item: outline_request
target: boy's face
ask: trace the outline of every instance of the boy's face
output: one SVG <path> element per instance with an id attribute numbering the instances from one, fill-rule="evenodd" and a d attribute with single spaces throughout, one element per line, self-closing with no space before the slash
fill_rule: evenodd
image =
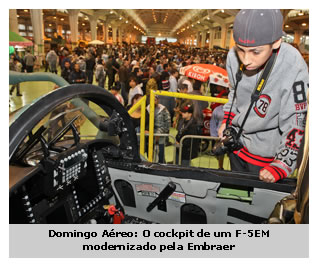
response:
<path id="1" fill-rule="evenodd" d="M 183 93 L 187 94 L 188 92 L 188 87 L 185 88 L 184 86 L 180 91 L 182 93 Z"/>
<path id="2" fill-rule="evenodd" d="M 236 50 L 239 57 L 239 58 L 244 65 L 247 70 L 255 70 L 261 67 L 269 58 L 271 54 L 273 49 L 277 49 L 280 45 L 281 41 L 281 38 L 279 43 L 279 40 L 272 44 L 263 45 L 261 46 L 251 47 L 247 47 L 237 44 L 236 45 Z"/>
<path id="3" fill-rule="evenodd" d="M 129 84 L 131 88 L 134 88 L 136 86 L 136 82 L 133 80 L 131 80 Z"/>
<path id="4" fill-rule="evenodd" d="M 185 112 L 181 112 L 182 118 L 186 120 L 189 120 L 191 118 L 192 114 L 193 113 Z"/>

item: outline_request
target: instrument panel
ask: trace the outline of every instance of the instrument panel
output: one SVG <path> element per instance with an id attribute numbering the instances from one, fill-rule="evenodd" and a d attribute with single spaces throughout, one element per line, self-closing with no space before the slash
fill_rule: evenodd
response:
<path id="1" fill-rule="evenodd" d="M 107 169 L 101 148 L 96 148 L 93 141 L 93 145 L 87 144 L 80 144 L 54 157 L 49 157 L 43 160 L 39 166 L 43 169 L 37 170 L 33 170 L 33 175 L 17 188 L 13 187 L 10 199 L 10 223 L 72 223 L 85 222 L 84 218 L 94 218 L 90 212 L 97 207 L 107 203 L 110 190 L 108 188 L 110 180 L 108 169 Z"/>

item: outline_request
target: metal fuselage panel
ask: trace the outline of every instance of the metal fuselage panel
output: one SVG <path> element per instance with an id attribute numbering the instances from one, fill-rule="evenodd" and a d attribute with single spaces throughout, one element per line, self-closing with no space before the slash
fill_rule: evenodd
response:
<path id="1" fill-rule="evenodd" d="M 206 214 L 207 222 L 213 224 L 236 223 L 244 224 L 249 223 L 254 223 L 268 218 L 275 205 L 279 200 L 288 195 L 289 193 L 257 188 L 253 188 L 253 197 L 251 202 L 216 197 L 221 183 L 199 180 L 178 178 L 165 176 L 146 174 L 112 168 L 109 168 L 109 171 L 113 188 L 123 207 L 127 215 L 138 217 L 156 223 L 181 223 L 181 207 L 186 204 L 198 205 Z M 166 211 L 160 210 L 156 207 L 150 212 L 147 212 L 146 208 L 164 188 L 170 181 L 176 183 L 176 193 L 166 201 Z M 127 206 L 123 203 L 114 183 L 118 180 L 125 181 L 131 185 L 134 196 L 136 207 Z"/>

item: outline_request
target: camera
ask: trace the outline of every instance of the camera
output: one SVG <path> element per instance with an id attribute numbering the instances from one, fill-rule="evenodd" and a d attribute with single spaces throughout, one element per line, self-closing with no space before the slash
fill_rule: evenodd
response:
<path id="1" fill-rule="evenodd" d="M 237 139 L 237 130 L 233 127 L 229 127 L 225 129 L 223 133 L 224 139 L 219 141 L 213 148 L 212 153 L 217 156 L 223 155 L 228 152 L 230 152 L 241 149 L 242 147 L 242 145 L 239 139 Z"/>

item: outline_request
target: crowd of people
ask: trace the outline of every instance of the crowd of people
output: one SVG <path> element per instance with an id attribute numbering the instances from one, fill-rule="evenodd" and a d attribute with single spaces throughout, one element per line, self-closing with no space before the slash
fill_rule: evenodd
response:
<path id="1" fill-rule="evenodd" d="M 124 44 L 120 45 L 93 46 L 85 48 L 78 47 L 71 51 L 67 47 L 53 48 L 48 51 L 43 61 L 44 71 L 58 74 L 71 84 L 83 83 L 96 84 L 112 93 L 120 103 L 129 110 L 142 96 L 147 95 L 147 116 L 149 113 L 149 98 L 151 90 L 160 90 L 201 95 L 205 94 L 202 82 L 179 75 L 180 68 L 188 65 L 201 63 L 212 64 L 225 68 L 226 58 L 226 52 L 221 50 L 212 50 L 167 45 Z M 154 134 L 169 134 L 169 128 L 173 127 L 180 131 L 182 127 L 186 128 L 180 106 L 189 105 L 193 111 L 192 118 L 187 127 L 194 123 L 197 129 L 195 133 L 200 135 L 203 124 L 203 117 L 202 110 L 208 107 L 208 103 L 192 100 L 183 100 L 161 96 L 155 99 L 155 123 Z M 12 67 L 10 65 L 10 70 L 26 72 L 33 72 L 36 58 L 28 51 L 23 59 L 12 55 Z M 164 147 L 166 143 L 163 138 L 156 137 L 156 143 L 158 147 L 158 162 L 165 162 L 164 155 Z M 140 129 L 140 109 L 131 115 L 135 121 L 137 133 Z M 193 149 L 198 150 L 196 146 L 197 141 L 193 141 Z M 12 94 L 14 87 L 12 87 L 10 93 Z M 211 87 L 211 94 L 215 92 Z M 19 64 L 20 68 L 13 66 Z M 192 157 L 196 156 L 194 150 Z M 148 123 L 145 127 L 148 131 Z M 21 95 L 18 90 L 17 95 Z"/>

